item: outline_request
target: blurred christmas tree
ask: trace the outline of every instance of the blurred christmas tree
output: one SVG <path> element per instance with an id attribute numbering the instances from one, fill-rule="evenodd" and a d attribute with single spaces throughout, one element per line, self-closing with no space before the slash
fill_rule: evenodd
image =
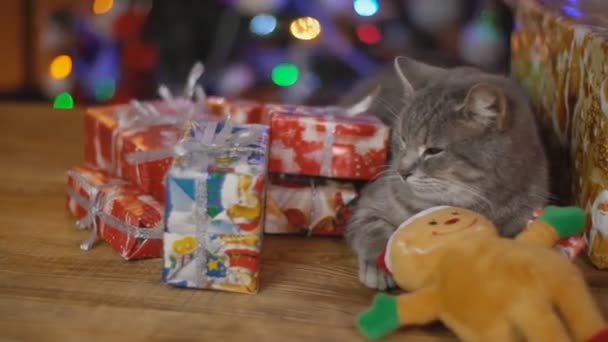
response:
<path id="1" fill-rule="evenodd" d="M 179 94 L 190 68 L 197 61 L 202 61 L 206 68 L 202 81 L 210 94 L 281 102 L 325 104 L 333 102 L 358 80 L 373 73 L 396 55 L 408 55 L 434 64 L 449 65 L 469 63 L 494 71 L 505 72 L 508 68 L 508 42 L 511 20 L 509 9 L 498 0 L 194 0 L 90 0 L 90 6 L 74 14 L 57 13 L 49 23 L 59 28 L 48 32 L 61 32 L 64 36 L 50 40 L 62 43 L 55 53 L 57 73 L 49 78 L 47 94 L 55 96 L 63 103 L 72 95 L 86 102 L 123 102 L 133 97 L 142 98 L 155 96 L 155 88 L 161 82 Z"/>
<path id="2" fill-rule="evenodd" d="M 176 1 L 154 0 L 150 14 L 146 34 L 158 44 L 160 58 L 158 81 L 167 83 L 171 88 L 180 87 L 191 65 L 197 60 L 204 61 L 207 71 L 202 81 L 211 93 L 231 97 L 237 96 L 275 101 L 299 103 L 330 103 L 359 79 L 368 75 L 396 55 L 405 54 L 434 63 L 446 65 L 464 63 L 474 64 L 493 71 L 505 71 L 508 66 L 508 38 L 511 20 L 508 8 L 497 0 L 279 0 L 218 0 L 208 1 L 186 0 Z"/>
<path id="3" fill-rule="evenodd" d="M 124 102 L 154 91 L 154 74 L 157 64 L 157 51 L 156 47 L 142 40 L 142 31 L 147 19 L 150 1 L 94 0 L 76 3 L 72 7 L 59 8 L 52 12 L 45 22 L 41 37 L 44 59 L 48 61 L 48 73 L 42 76 L 41 91 L 45 96 L 54 99 L 54 108 L 72 108 L 75 103 L 109 103 Z"/>

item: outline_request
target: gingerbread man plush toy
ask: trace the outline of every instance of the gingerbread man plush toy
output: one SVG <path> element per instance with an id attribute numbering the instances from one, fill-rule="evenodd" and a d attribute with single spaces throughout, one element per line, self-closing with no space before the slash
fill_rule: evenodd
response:
<path id="1" fill-rule="evenodd" d="M 521 337 L 529 341 L 608 341 L 608 332 L 605 321 L 596 305 L 578 268 L 566 258 L 550 248 L 560 238 L 578 234 L 583 227 L 585 216 L 581 208 L 547 207 L 536 222 L 514 239 L 500 238 L 495 225 L 478 213 L 466 209 L 451 207 L 437 207 L 425 211 L 409 219 L 394 232 L 380 261 L 392 275 L 399 286 L 409 292 L 398 296 L 376 295 L 373 306 L 358 317 L 358 325 L 362 333 L 369 338 L 380 338 L 403 326 L 425 324 L 440 320 L 463 341 L 511 341 Z"/>

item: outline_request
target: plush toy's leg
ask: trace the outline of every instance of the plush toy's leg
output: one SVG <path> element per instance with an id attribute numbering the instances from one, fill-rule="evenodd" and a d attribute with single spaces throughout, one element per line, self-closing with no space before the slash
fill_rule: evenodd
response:
<path id="1" fill-rule="evenodd" d="M 510 318 L 524 335 L 527 341 L 536 342 L 552 341 L 553 342 L 570 341 L 569 335 L 562 322 L 554 311 L 551 305 L 540 301 L 528 301 L 527 303 L 519 305 L 510 313 Z"/>
<path id="2" fill-rule="evenodd" d="M 422 325 L 427 324 L 439 319 L 440 308 L 439 299 L 436 287 L 428 287 L 412 293 L 404 294 L 397 297 L 399 318 L 399 322 L 401 326 L 410 325 Z"/>
<path id="3" fill-rule="evenodd" d="M 586 216 L 584 210 L 578 207 L 566 207 L 549 206 L 545 207 L 538 220 L 542 222 L 545 222 L 552 226 L 559 234 L 560 238 L 572 236 L 579 234 L 584 226 Z"/>
<path id="4" fill-rule="evenodd" d="M 371 339 L 378 339 L 389 334 L 401 326 L 415 324 L 426 324 L 438 319 L 439 307 L 435 288 L 433 287 L 402 295 L 396 297 L 383 294 L 377 294 L 371 307 L 359 315 L 357 322 L 362 334 Z"/>
<path id="5" fill-rule="evenodd" d="M 539 219 L 535 221 L 525 230 L 516 236 L 516 240 L 540 246 L 551 247 L 561 239 L 579 234 L 583 230 L 585 219 L 585 213 L 582 209 L 575 207 L 565 207 L 547 206 L 543 211 Z"/>
<path id="6" fill-rule="evenodd" d="M 591 294 L 588 289 L 584 280 L 582 277 L 571 277 L 558 287 L 555 294 L 557 306 L 568 324 L 577 341 L 585 341 L 608 327 Z"/>

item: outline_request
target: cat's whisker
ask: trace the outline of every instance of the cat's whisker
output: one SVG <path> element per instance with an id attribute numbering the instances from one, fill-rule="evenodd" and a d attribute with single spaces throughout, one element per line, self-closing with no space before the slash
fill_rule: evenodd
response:
<path id="1" fill-rule="evenodd" d="M 481 191 L 473 186 L 468 185 L 458 182 L 451 182 L 450 184 L 457 187 L 466 192 L 477 198 L 485 203 L 494 215 L 495 209 L 491 201 L 487 198 L 481 194 Z"/>
<path id="2" fill-rule="evenodd" d="M 393 106 L 387 99 L 381 96 L 378 96 L 376 99 L 388 109 L 392 112 L 394 113 L 398 112 L 397 107 Z"/>
<path id="3" fill-rule="evenodd" d="M 379 178 L 390 174 L 396 172 L 392 169 L 388 168 L 387 169 L 380 171 L 376 176 L 376 178 Z"/>
<path id="4" fill-rule="evenodd" d="M 480 200 L 485 203 L 493 214 L 495 210 L 491 201 L 481 194 L 480 190 L 473 186 L 469 185 L 456 181 L 447 181 L 439 179 L 435 180 L 440 183 L 447 188 L 451 187 L 455 187 L 463 191 Z"/>
<path id="5" fill-rule="evenodd" d="M 388 112 L 395 120 L 399 120 L 399 114 L 396 108 L 394 108 L 384 99 L 380 97 L 377 98 L 377 99 L 385 108 Z"/>
<path id="6" fill-rule="evenodd" d="M 383 179 L 400 179 L 405 185 L 405 181 L 401 175 L 386 175 L 388 176 L 384 176 Z"/>

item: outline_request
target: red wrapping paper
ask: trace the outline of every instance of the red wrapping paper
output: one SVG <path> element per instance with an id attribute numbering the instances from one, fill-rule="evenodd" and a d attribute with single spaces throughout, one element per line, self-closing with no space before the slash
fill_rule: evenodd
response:
<path id="1" fill-rule="evenodd" d="M 165 176 L 171 165 L 173 158 L 169 157 L 138 163 L 129 163 L 128 156 L 132 153 L 151 151 L 161 149 L 172 146 L 179 142 L 183 132 L 181 127 L 166 125 L 161 126 L 153 126 L 143 130 L 136 130 L 132 132 L 127 131 L 121 139 L 121 144 L 117 152 L 118 156 L 118 174 L 136 184 L 141 188 L 143 192 L 151 195 L 159 201 L 164 202 L 165 196 Z"/>
<path id="2" fill-rule="evenodd" d="M 124 259 L 129 260 L 160 257 L 162 252 L 162 228 L 163 210 L 162 205 L 150 196 L 145 194 L 134 184 L 114 178 L 105 172 L 85 167 L 72 167 L 68 173 L 68 189 L 67 204 L 68 210 L 80 220 L 86 219 L 88 213 L 92 213 L 92 220 L 85 224 L 90 228 L 102 239 L 112 246 Z M 78 200 L 74 194 L 78 194 L 86 203 Z M 76 179 L 74 174 L 78 174 L 81 182 Z M 80 185 L 82 180 L 87 186 Z"/>
<path id="3" fill-rule="evenodd" d="M 119 114 L 125 111 L 129 112 L 130 117 L 136 116 L 136 111 L 126 104 L 122 105 L 100 106 L 88 108 L 85 114 L 84 137 L 84 160 L 87 165 L 113 173 L 117 172 L 116 167 L 116 160 L 113 160 L 121 138 L 126 134 L 131 134 L 138 129 L 148 129 L 136 125 L 133 127 L 119 127 L 118 120 Z M 176 116 L 180 114 L 164 102 L 160 101 L 155 101 L 151 102 L 142 102 L 143 104 L 150 105 L 163 115 L 170 116 Z"/>
<path id="4" fill-rule="evenodd" d="M 118 182 L 120 180 L 108 174 L 107 172 L 86 167 L 80 167 L 72 167 L 70 170 L 81 175 L 86 179 L 88 184 L 98 189 L 105 185 Z M 66 206 L 68 210 L 77 220 L 81 220 L 87 215 L 89 210 L 83 206 L 73 197 L 68 194 L 66 198 Z M 78 184 L 73 177 L 68 176 L 67 181 L 67 187 L 72 189 L 87 201 L 91 201 L 91 194 Z"/>
<path id="5" fill-rule="evenodd" d="M 130 153 L 151 151 L 172 146 L 179 141 L 183 127 L 179 124 L 168 124 L 138 125 L 119 127 L 118 120 L 119 112 L 127 110 L 135 111 L 127 105 L 109 106 L 95 107 L 88 109 L 85 116 L 84 153 L 85 165 L 103 170 L 137 184 L 143 191 L 152 195 L 159 201 L 164 201 L 164 177 L 172 161 L 172 158 L 160 158 L 156 160 L 137 163 L 130 163 L 127 159 Z M 144 104 L 152 105 L 161 115 L 176 116 L 180 114 L 162 101 L 156 101 Z M 198 114 L 202 119 L 204 110 L 202 106 Z M 187 110 L 185 104 L 183 110 Z"/>
<path id="6" fill-rule="evenodd" d="M 255 123 L 259 123 L 263 120 L 262 116 L 264 113 L 264 105 L 258 102 L 247 100 L 229 100 L 219 97 L 208 97 L 206 104 L 211 114 L 218 117 L 225 117 L 230 116 L 232 122 L 240 124 Z"/>
<path id="7" fill-rule="evenodd" d="M 84 121 L 84 160 L 85 164 L 107 171 L 111 171 L 112 167 L 112 147 L 113 133 L 118 125 L 115 116 L 116 112 L 126 107 L 122 105 L 114 106 L 93 107 L 86 110 Z"/>
<path id="8" fill-rule="evenodd" d="M 389 129 L 377 118 L 370 116 L 347 117 L 335 111 L 330 112 L 329 109 L 298 106 L 268 105 L 262 117 L 263 121 L 267 120 L 270 126 L 270 149 L 269 172 L 322 177 L 357 180 L 370 180 L 375 178 L 385 167 L 387 160 Z M 330 117 L 329 113 L 336 114 Z"/>

